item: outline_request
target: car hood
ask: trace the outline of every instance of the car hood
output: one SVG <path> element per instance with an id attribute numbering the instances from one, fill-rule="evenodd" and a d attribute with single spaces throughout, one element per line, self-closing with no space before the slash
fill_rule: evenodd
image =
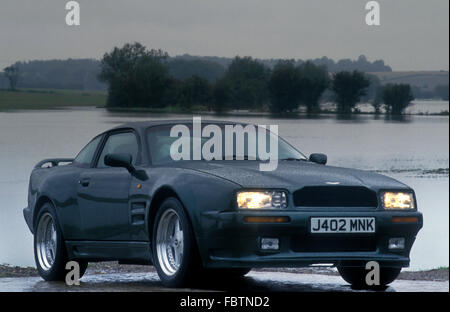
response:
<path id="1" fill-rule="evenodd" d="M 366 171 L 322 165 L 306 161 L 280 161 L 276 170 L 272 171 L 259 171 L 259 161 L 181 161 L 177 163 L 177 167 L 194 170 L 213 175 L 236 183 L 245 188 L 283 188 L 293 190 L 306 186 L 334 185 L 351 186 L 362 186 L 370 188 L 374 190 L 385 189 L 404 189 L 409 187 L 402 183 L 394 179 L 378 174 Z"/>

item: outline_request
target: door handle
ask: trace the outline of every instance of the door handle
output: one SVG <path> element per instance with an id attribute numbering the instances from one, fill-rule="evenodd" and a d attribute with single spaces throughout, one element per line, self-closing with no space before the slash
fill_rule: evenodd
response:
<path id="1" fill-rule="evenodd" d="M 89 186 L 89 179 L 85 178 L 78 181 L 78 182 L 81 186 L 85 187 Z"/>

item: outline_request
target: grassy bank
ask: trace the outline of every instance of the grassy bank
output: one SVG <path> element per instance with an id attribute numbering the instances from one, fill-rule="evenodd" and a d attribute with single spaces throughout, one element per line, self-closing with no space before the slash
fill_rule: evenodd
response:
<path id="1" fill-rule="evenodd" d="M 102 106 L 106 105 L 106 98 L 107 94 L 105 92 L 73 90 L 59 90 L 37 89 L 21 89 L 14 91 L 0 89 L 0 111 L 16 110 L 31 109 L 35 109 L 39 110 L 44 109 L 55 109 L 68 107 L 81 106 L 89 107 Z"/>

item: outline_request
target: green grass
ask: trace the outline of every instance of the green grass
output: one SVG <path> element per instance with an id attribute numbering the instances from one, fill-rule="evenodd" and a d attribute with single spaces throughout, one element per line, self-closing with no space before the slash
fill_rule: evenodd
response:
<path id="1" fill-rule="evenodd" d="M 181 114 L 204 113 L 214 113 L 208 111 L 206 107 L 198 105 L 199 106 L 194 106 L 190 109 L 185 108 L 177 106 L 168 106 L 159 108 L 139 107 L 108 107 L 107 109 L 112 112 L 137 112 L 154 113 L 177 114 Z"/>
<path id="2" fill-rule="evenodd" d="M 17 110 L 31 109 L 35 110 L 48 109 L 54 109 L 77 106 L 104 106 L 106 103 L 107 92 L 73 90 L 61 90 L 39 89 L 21 89 L 14 91 L 0 89 L 0 111 Z"/>

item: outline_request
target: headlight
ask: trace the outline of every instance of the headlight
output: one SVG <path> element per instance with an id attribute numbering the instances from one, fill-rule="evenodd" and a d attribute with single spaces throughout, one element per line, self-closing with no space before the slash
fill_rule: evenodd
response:
<path id="1" fill-rule="evenodd" d="M 413 194 L 408 192 L 384 192 L 382 195 L 382 200 L 384 208 L 385 209 L 387 210 L 391 209 L 395 210 L 402 209 L 415 209 L 414 200 Z"/>
<path id="2" fill-rule="evenodd" d="M 286 193 L 282 191 L 240 191 L 237 195 L 237 200 L 238 208 L 245 209 L 282 209 L 287 207 L 287 202 Z"/>

